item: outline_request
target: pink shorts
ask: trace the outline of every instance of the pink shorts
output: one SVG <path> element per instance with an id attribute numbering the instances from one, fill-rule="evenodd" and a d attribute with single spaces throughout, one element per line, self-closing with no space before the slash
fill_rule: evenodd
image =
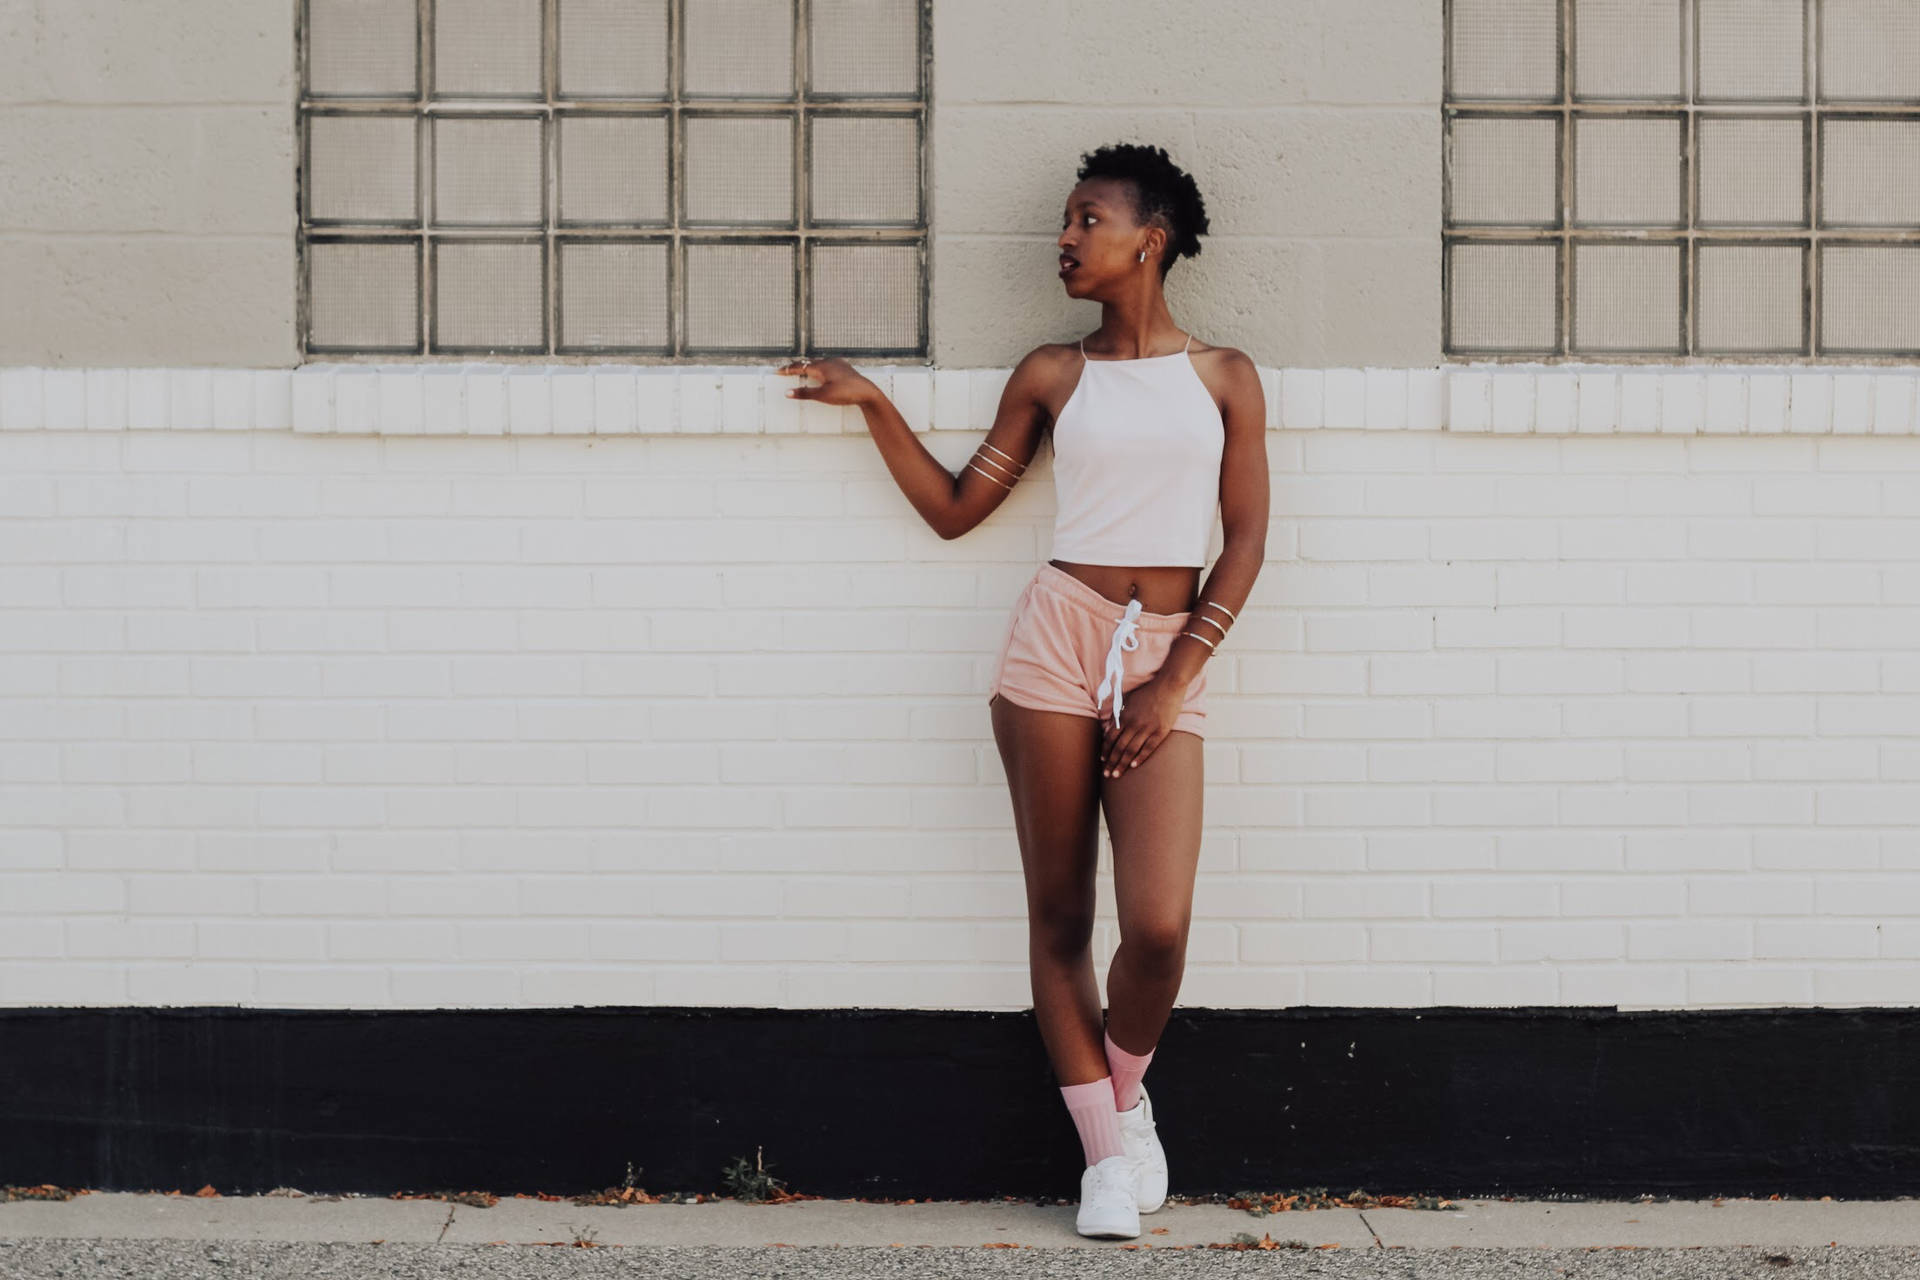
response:
<path id="1" fill-rule="evenodd" d="M 990 683 L 988 701 L 997 693 L 1016 705 L 1034 709 L 1067 712 L 1118 723 L 1125 693 L 1146 682 L 1160 669 L 1177 635 L 1186 628 L 1191 611 L 1169 614 L 1143 611 L 1137 599 L 1124 604 L 1110 600 L 1082 580 L 1044 561 L 1015 602 Z M 1183 707 L 1173 727 L 1203 736 L 1207 677 L 1204 665 L 1186 689 Z"/>

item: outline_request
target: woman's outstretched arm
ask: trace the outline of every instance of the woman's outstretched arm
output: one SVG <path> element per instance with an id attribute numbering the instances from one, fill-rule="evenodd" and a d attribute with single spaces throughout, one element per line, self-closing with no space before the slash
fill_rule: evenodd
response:
<path id="1" fill-rule="evenodd" d="M 1056 366 L 1043 347 L 1034 349 L 1015 367 L 1003 390 L 993 425 L 957 476 L 932 455 L 879 387 L 840 358 L 816 359 L 804 365 L 794 361 L 777 369 L 780 374 L 807 377 L 809 383 L 788 392 L 789 397 L 861 407 L 870 433 L 899 488 L 927 524 L 944 539 L 957 538 L 981 523 L 1017 484 L 1035 453 L 1050 416 L 1043 397 Z"/>

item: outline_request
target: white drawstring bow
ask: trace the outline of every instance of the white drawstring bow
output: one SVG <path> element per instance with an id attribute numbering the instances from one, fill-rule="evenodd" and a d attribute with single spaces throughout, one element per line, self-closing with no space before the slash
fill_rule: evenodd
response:
<path id="1" fill-rule="evenodd" d="M 1124 667 L 1123 652 L 1138 649 L 1137 619 L 1142 610 L 1141 600 L 1134 598 L 1127 604 L 1125 612 L 1115 629 L 1107 657 L 1103 679 L 1096 694 L 1096 705 L 1112 692 L 1112 712 L 1115 728 L 1119 727 L 1123 700 L 1122 689 Z"/>

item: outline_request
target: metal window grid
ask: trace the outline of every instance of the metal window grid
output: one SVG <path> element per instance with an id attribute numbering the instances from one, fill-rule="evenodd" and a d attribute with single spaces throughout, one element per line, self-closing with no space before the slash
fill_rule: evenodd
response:
<path id="1" fill-rule="evenodd" d="M 299 80 L 296 128 L 297 322 L 301 353 L 345 361 L 444 356 L 537 357 L 544 362 L 583 363 L 619 354 L 625 362 L 666 364 L 829 355 L 925 359 L 929 350 L 927 209 L 930 174 L 927 119 L 930 96 L 932 0 L 915 0 L 915 91 L 909 96 L 819 92 L 810 86 L 814 0 L 792 0 L 794 45 L 792 93 L 777 96 L 685 94 L 687 5 L 701 0 L 666 0 L 666 93 L 655 97 L 560 96 L 560 0 L 541 0 L 541 95 L 440 96 L 435 90 L 435 0 L 408 0 L 415 24 L 414 95 L 313 95 L 311 88 L 310 0 L 298 0 L 295 17 L 296 64 Z M 541 123 L 541 225 L 461 227 L 432 219 L 436 121 L 486 118 L 538 119 Z M 686 120 L 722 116 L 776 116 L 792 123 L 793 216 L 783 223 L 736 226 L 691 223 L 686 215 Z M 667 131 L 667 217 L 655 224 L 560 221 L 559 120 L 594 116 L 664 120 Z M 562 247 L 595 242 L 666 246 L 668 342 L 661 347 L 560 346 Z M 328 116 L 386 116 L 405 114 L 414 122 L 414 208 L 410 219 L 384 222 L 310 218 L 311 119 Z M 915 122 L 914 220 L 882 223 L 812 218 L 808 158 L 815 120 L 831 117 L 904 117 Z M 793 342 L 772 346 L 693 347 L 687 340 L 687 249 L 690 244 L 779 245 L 793 249 Z M 536 347 L 458 347 L 440 342 L 435 313 L 438 250 L 458 244 L 538 244 L 543 286 L 542 342 Z M 410 345 L 326 347 L 312 342 L 311 244 L 402 245 L 414 249 L 415 335 Z M 816 247 L 903 245 L 913 250 L 918 333 L 901 346 L 827 347 L 814 341 L 810 268 Z M 739 298 L 742 307 L 759 306 L 758 295 Z"/>
<path id="2" fill-rule="evenodd" d="M 1820 78 L 1828 0 L 1801 0 L 1801 95 L 1796 99 L 1700 97 L 1700 0 L 1666 0 L 1680 9 L 1680 93 L 1672 97 L 1594 98 L 1575 96 L 1576 0 L 1542 0 L 1554 9 L 1556 55 L 1554 95 L 1531 98 L 1460 98 L 1456 93 L 1454 55 L 1457 0 L 1443 0 L 1442 352 L 1492 361 L 1604 357 L 1609 363 L 1670 363 L 1683 356 L 1701 363 L 1806 363 L 1840 354 L 1862 365 L 1909 363 L 1920 349 L 1850 349 L 1823 342 L 1822 263 L 1827 248 L 1908 246 L 1920 253 L 1920 227 L 1841 228 L 1823 217 L 1821 158 L 1828 122 L 1864 120 L 1920 122 L 1920 98 L 1876 101 L 1827 99 Z M 1582 226 L 1575 221 L 1576 123 L 1582 120 L 1617 120 L 1638 117 L 1676 120 L 1680 125 L 1680 184 L 1683 218 L 1670 226 Z M 1700 225 L 1697 141 L 1702 120 L 1792 120 L 1802 124 L 1802 221 L 1747 228 Z M 1574 252 L 1583 245 L 1674 245 L 1679 252 L 1678 343 L 1671 349 L 1584 351 L 1574 343 Z M 1554 218 L 1540 225 L 1464 225 L 1455 219 L 1454 132 L 1459 120 L 1544 118 L 1556 121 L 1554 169 L 1558 186 Z M 1698 332 L 1700 248 L 1721 245 L 1790 246 L 1800 251 L 1801 345 L 1797 350 L 1702 351 Z M 1453 256 L 1457 245 L 1552 246 L 1555 258 L 1554 341 L 1551 347 L 1458 347 L 1453 330 Z"/>

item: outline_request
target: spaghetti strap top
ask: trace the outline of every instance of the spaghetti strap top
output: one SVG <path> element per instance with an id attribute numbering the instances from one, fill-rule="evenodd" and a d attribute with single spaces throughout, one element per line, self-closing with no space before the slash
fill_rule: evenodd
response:
<path id="1" fill-rule="evenodd" d="M 1051 558 L 1077 563 L 1134 566 L 1204 566 L 1217 516 L 1225 420 L 1190 359 L 1191 334 L 1183 351 L 1164 356 L 1119 360 L 1088 358 L 1081 339 L 1082 371 L 1052 430 L 1057 507 Z"/>

